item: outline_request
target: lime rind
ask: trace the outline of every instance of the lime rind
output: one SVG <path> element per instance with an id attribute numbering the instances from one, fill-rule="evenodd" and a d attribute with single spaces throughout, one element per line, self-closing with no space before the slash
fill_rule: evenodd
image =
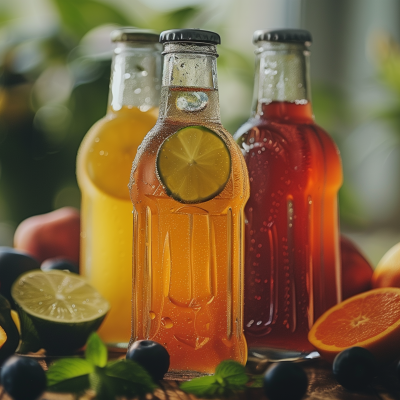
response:
<path id="1" fill-rule="evenodd" d="M 11 292 L 14 300 L 20 308 L 30 315 L 37 318 L 58 323 L 81 323 L 91 321 L 105 316 L 110 307 L 109 302 L 105 299 L 79 275 L 69 273 L 55 270 L 45 272 L 38 270 L 28 272 L 20 276 L 13 286 Z"/>
<path id="2" fill-rule="evenodd" d="M 158 178 L 169 196 L 182 203 L 198 203 L 207 201 L 215 197 L 223 191 L 229 179 L 231 172 L 231 159 L 229 149 L 221 137 L 213 131 L 203 126 L 189 126 L 179 130 L 165 140 L 159 148 L 156 164 Z"/>

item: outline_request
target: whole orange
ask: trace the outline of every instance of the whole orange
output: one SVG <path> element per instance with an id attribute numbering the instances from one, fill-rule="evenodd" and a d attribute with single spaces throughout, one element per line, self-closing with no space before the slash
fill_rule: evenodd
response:
<path id="1" fill-rule="evenodd" d="M 400 287 L 400 242 L 386 252 L 378 264 L 373 274 L 372 279 L 372 285 L 374 288 L 389 287 Z"/>

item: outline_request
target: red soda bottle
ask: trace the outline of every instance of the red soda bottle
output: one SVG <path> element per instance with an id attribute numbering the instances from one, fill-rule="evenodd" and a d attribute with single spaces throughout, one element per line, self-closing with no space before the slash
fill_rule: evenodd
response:
<path id="1" fill-rule="evenodd" d="M 236 132 L 235 137 L 242 150 L 247 164 L 250 180 L 250 198 L 245 208 L 245 288 L 244 329 L 250 353 L 268 354 L 268 349 L 282 349 L 298 352 L 303 356 L 314 350 L 306 337 L 315 320 L 326 310 L 341 300 L 341 277 L 338 234 L 338 214 L 337 193 L 342 183 L 342 167 L 338 149 L 329 135 L 314 122 L 310 97 L 310 84 L 308 72 L 311 36 L 306 30 L 255 31 L 254 38 L 256 46 L 256 69 L 253 116 Z M 293 358 L 296 353 L 284 352 L 278 353 L 274 350 L 273 359 Z"/>

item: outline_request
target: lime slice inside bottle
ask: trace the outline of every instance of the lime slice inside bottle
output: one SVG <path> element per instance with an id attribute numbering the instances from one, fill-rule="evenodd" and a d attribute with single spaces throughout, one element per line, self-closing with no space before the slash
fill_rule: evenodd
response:
<path id="1" fill-rule="evenodd" d="M 11 291 L 12 296 L 17 306 L 21 325 L 21 344 L 19 351 L 23 353 L 31 351 L 35 352 L 43 347 L 48 353 L 58 355 L 71 353 L 84 345 L 90 333 L 97 330 L 105 317 L 110 307 L 108 302 L 91 286 L 83 278 L 76 274 L 55 270 L 46 271 L 34 270 L 21 275 L 13 285 Z"/>
<path id="2" fill-rule="evenodd" d="M 157 169 L 159 177 L 169 196 L 182 203 L 199 203 L 212 199 L 223 191 L 229 179 L 231 170 L 231 160 L 230 153 L 224 141 L 213 131 L 202 126 L 190 126 L 181 129 L 164 141 L 160 147 L 157 158 Z"/>

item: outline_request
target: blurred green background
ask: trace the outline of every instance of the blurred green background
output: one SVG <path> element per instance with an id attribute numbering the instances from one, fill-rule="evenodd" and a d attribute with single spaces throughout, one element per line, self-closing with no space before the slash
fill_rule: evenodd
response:
<path id="1" fill-rule="evenodd" d="M 15 228 L 23 219 L 67 205 L 79 207 L 80 197 L 75 175 L 76 153 L 82 138 L 93 123 L 104 115 L 107 102 L 112 47 L 108 35 L 114 27 L 128 25 L 160 31 L 173 28 L 192 27 L 215 30 L 221 34 L 223 44 L 219 49 L 218 68 L 222 122 L 232 133 L 249 117 L 253 85 L 253 55 L 252 34 L 255 29 L 302 28 L 310 30 L 314 39 L 311 61 L 313 105 L 316 121 L 333 136 L 342 153 L 345 180 L 340 196 L 341 228 L 359 244 L 375 264 L 389 247 L 400 240 L 400 67 L 399 28 L 400 2 L 396 0 L 259 0 L 100 0 L 15 0 L 0 3 L 0 245 L 11 245 Z"/>

